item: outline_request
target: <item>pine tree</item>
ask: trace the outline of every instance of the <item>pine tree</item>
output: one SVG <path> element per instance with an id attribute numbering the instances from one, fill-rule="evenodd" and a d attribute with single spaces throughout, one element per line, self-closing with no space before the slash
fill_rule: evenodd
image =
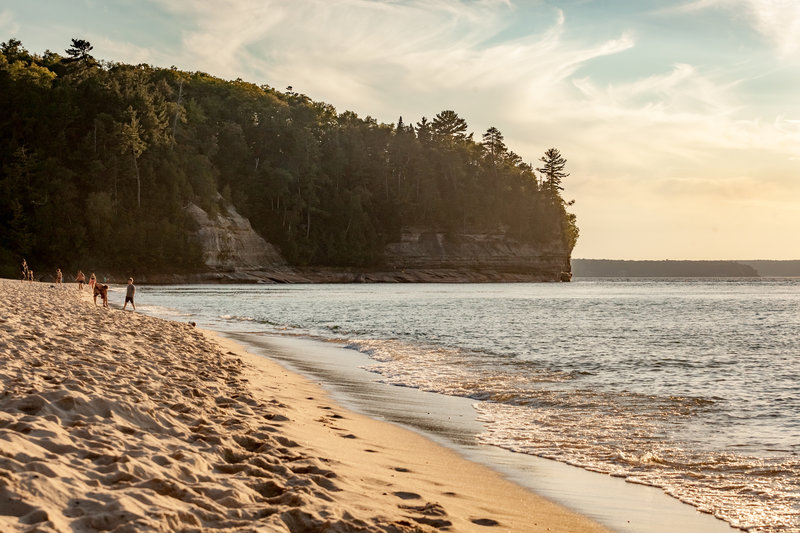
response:
<path id="1" fill-rule="evenodd" d="M 93 48 L 89 41 L 72 38 L 72 47 L 66 49 L 66 53 L 70 56 L 68 60 L 73 62 L 82 61 L 86 64 L 93 60 L 93 58 L 89 53 Z"/>
<path id="2" fill-rule="evenodd" d="M 541 168 L 535 169 L 542 174 L 544 178 L 544 188 L 554 193 L 563 190 L 562 179 L 570 175 L 563 171 L 566 163 L 567 162 L 556 148 L 549 148 L 540 159 L 544 164 Z"/>
<path id="3" fill-rule="evenodd" d="M 496 127 L 490 127 L 482 137 L 482 143 L 481 143 L 485 150 L 487 155 L 494 165 L 506 151 L 507 149 L 503 141 L 503 135 Z"/>
<path id="4" fill-rule="evenodd" d="M 434 134 L 443 139 L 466 139 L 465 133 L 468 127 L 466 121 L 457 115 L 457 113 L 451 110 L 445 110 L 436 115 L 431 123 Z"/>

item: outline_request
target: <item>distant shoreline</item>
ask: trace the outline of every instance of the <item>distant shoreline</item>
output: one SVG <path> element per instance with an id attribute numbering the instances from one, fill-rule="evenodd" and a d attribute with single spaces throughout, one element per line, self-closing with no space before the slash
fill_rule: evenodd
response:
<path id="1" fill-rule="evenodd" d="M 685 260 L 619 260 L 597 259 L 571 259 L 573 276 L 582 278 L 587 277 L 800 277 L 800 260 L 709 260 L 705 261 Z"/>
<path id="2" fill-rule="evenodd" d="M 567 280 L 557 279 L 553 273 L 545 274 L 541 272 L 479 268 L 444 268 L 392 270 L 388 269 L 365 270 L 341 268 L 280 267 L 272 269 L 239 269 L 184 273 L 133 273 L 137 283 L 153 285 L 208 284 L 343 284 L 366 283 L 539 283 L 568 281 L 570 273 L 565 273 Z M 705 261 L 683 260 L 637 260 L 571 259 L 571 278 L 692 278 L 696 277 L 717 278 L 800 277 L 800 260 L 711 260 Z M 107 283 L 123 283 L 130 273 L 118 274 L 105 274 L 99 277 Z M 51 283 L 55 278 L 49 273 L 42 276 L 39 281 Z"/>

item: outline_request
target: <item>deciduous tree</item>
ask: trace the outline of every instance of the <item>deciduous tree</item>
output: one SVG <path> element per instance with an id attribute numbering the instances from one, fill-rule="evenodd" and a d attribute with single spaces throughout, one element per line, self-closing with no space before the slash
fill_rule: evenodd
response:
<path id="1" fill-rule="evenodd" d="M 129 118 L 129 122 L 122 124 L 120 128 L 121 144 L 121 149 L 123 153 L 127 153 L 131 154 L 137 186 L 137 207 L 141 208 L 141 178 L 138 163 L 139 157 L 147 147 L 141 136 L 142 130 L 135 110 L 129 106 L 127 112 Z"/>

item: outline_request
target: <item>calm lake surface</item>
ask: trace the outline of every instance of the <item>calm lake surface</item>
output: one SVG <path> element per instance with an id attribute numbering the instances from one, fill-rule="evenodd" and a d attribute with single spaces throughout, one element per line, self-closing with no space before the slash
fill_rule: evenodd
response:
<path id="1" fill-rule="evenodd" d="M 141 286 L 136 301 L 146 312 L 225 332 L 254 332 L 308 337 L 335 342 L 370 356 L 369 371 L 379 374 L 386 383 L 474 399 L 478 416 L 485 426 L 480 441 L 516 452 L 535 455 L 662 488 L 666 493 L 741 528 L 759 532 L 800 532 L 800 279 L 607 280 L 581 279 L 567 284 L 239 285 Z"/>

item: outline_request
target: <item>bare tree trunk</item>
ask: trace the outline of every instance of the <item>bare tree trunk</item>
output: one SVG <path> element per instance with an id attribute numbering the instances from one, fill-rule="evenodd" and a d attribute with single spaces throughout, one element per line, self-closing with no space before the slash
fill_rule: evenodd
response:
<path id="1" fill-rule="evenodd" d="M 136 176 L 137 186 L 137 207 L 140 208 L 141 206 L 141 186 L 140 175 L 138 167 L 137 158 L 134 150 L 132 148 L 132 154 L 134 167 Z"/>
<path id="2" fill-rule="evenodd" d="M 175 115 L 173 122 L 173 129 L 172 133 L 173 139 L 173 144 L 175 141 L 176 134 L 177 132 L 177 128 L 180 111 L 180 106 L 182 98 L 182 92 L 183 80 L 181 80 L 179 87 L 179 92 L 177 100 L 177 107 Z"/>

